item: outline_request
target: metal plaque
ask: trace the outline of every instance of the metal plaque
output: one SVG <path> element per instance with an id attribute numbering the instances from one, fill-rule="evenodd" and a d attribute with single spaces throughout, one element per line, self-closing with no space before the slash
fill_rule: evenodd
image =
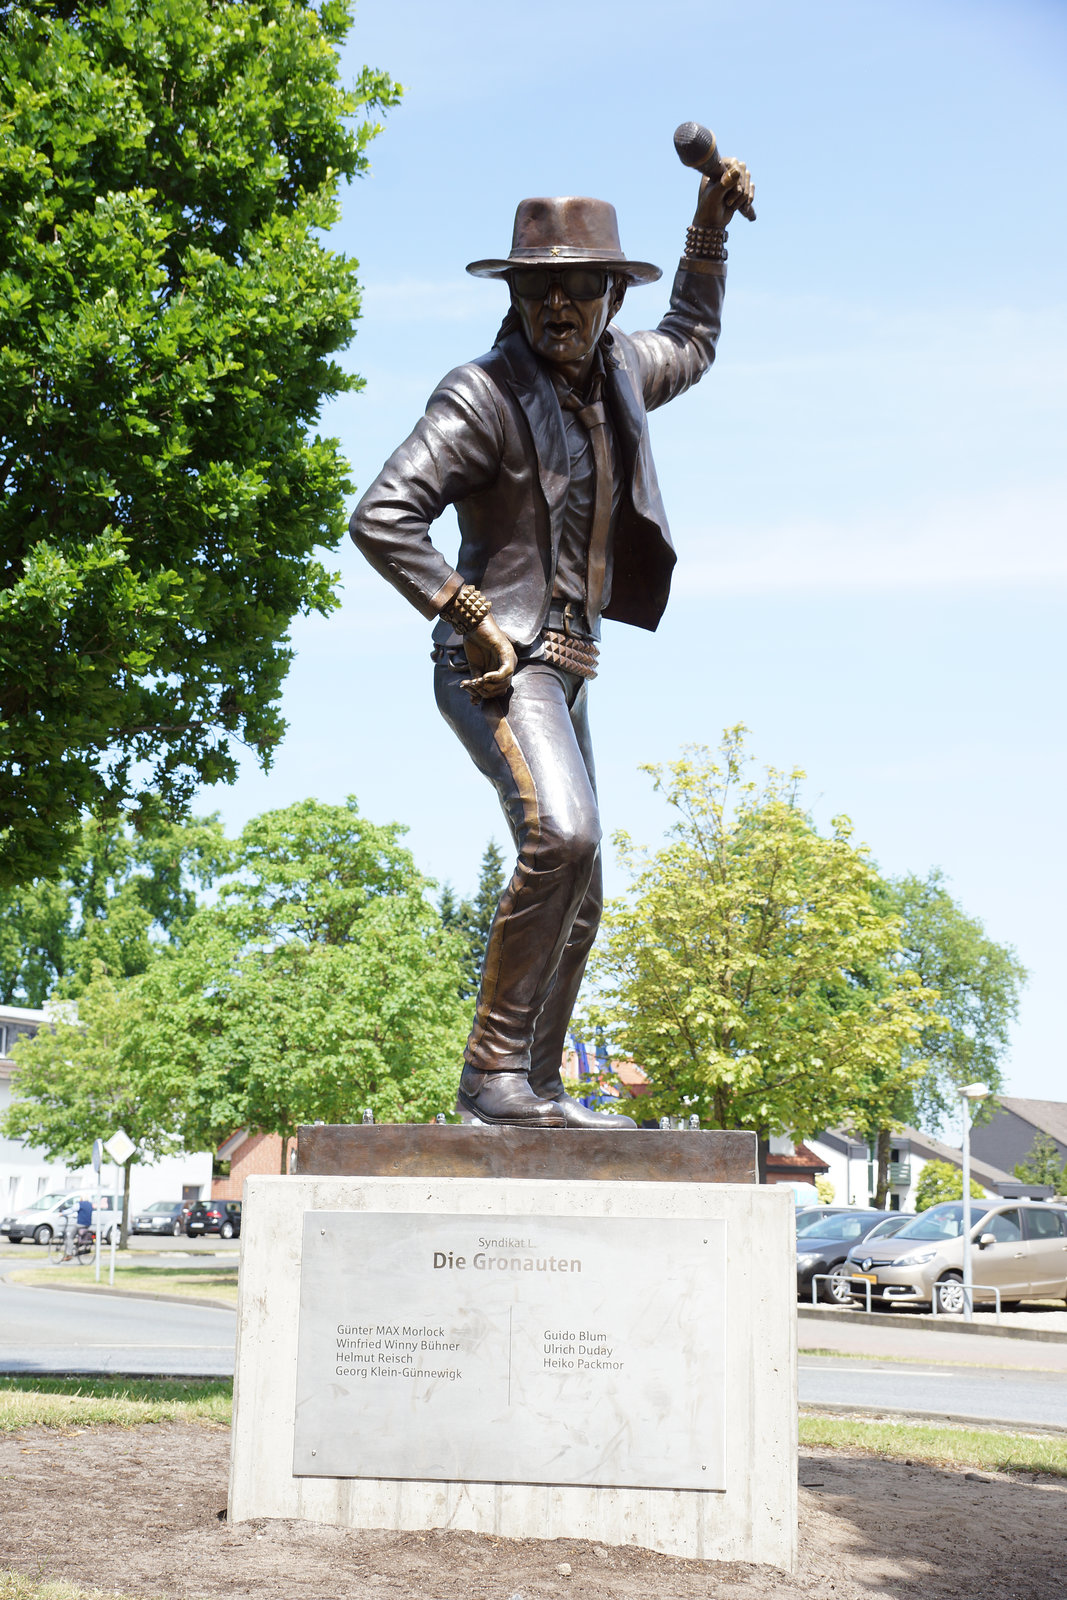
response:
<path id="1" fill-rule="evenodd" d="M 309 1212 L 304 1221 L 294 1454 L 294 1475 L 566 1484 L 683 1489 L 724 1489 L 724 1341 L 725 1221 L 704 1220 Z"/>

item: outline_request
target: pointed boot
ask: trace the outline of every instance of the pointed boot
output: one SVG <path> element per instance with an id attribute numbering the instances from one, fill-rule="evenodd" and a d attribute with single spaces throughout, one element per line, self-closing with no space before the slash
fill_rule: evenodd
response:
<path id="1" fill-rule="evenodd" d="M 567 1120 L 559 1106 L 534 1094 L 530 1086 L 527 1071 L 521 1070 L 483 1072 L 467 1064 L 462 1071 L 457 1098 L 457 1110 L 463 1118 L 493 1125 L 544 1128 L 564 1128 Z"/>
<path id="2" fill-rule="evenodd" d="M 611 1112 L 600 1112 L 588 1108 L 565 1092 L 559 1069 L 536 1068 L 530 1074 L 529 1082 L 531 1090 L 547 1104 L 554 1105 L 561 1111 L 565 1125 L 570 1128 L 619 1130 L 636 1128 L 636 1121 L 628 1116 Z"/>

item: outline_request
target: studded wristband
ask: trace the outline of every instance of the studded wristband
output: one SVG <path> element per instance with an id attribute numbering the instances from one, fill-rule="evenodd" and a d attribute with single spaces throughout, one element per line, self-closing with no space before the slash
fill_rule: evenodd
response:
<path id="1" fill-rule="evenodd" d="M 491 601 L 473 585 L 465 584 L 441 610 L 440 614 L 459 635 L 465 636 L 473 632 L 491 612 Z"/>
<path id="2" fill-rule="evenodd" d="M 725 228 L 711 227 L 700 227 L 692 224 L 687 230 L 684 256 L 689 259 L 726 262 L 728 253 L 725 247 L 728 235 Z"/>

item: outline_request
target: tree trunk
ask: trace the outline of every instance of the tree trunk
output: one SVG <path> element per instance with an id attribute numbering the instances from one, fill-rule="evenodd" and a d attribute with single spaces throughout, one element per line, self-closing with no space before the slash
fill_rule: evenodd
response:
<path id="1" fill-rule="evenodd" d="M 124 1174 L 123 1197 L 120 1233 L 119 1248 L 125 1250 L 128 1245 L 129 1224 L 130 1216 L 130 1199 L 131 1173 L 134 1157 L 132 1157 L 124 1163 Z"/>
<path id="2" fill-rule="evenodd" d="M 889 1188 L 889 1171 L 892 1135 L 891 1130 L 879 1129 L 876 1136 L 876 1151 L 877 1167 L 876 1190 L 874 1198 L 875 1209 L 885 1209 Z"/>
<path id="3" fill-rule="evenodd" d="M 284 1133 L 281 1137 L 281 1158 L 280 1171 L 281 1175 L 287 1175 L 288 1171 L 288 1152 L 290 1137 L 289 1133 Z"/>
<path id="4" fill-rule="evenodd" d="M 767 1184 L 767 1167 L 770 1139 L 757 1133 L 757 1182 L 762 1185 Z"/>

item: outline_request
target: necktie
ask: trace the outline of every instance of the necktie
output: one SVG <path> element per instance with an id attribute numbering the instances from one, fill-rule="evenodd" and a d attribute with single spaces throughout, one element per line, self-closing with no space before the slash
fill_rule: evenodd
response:
<path id="1" fill-rule="evenodd" d="M 586 580 L 586 612 L 590 621 L 599 616 L 604 598 L 612 503 L 612 467 L 607 414 L 603 400 L 597 399 L 585 405 L 571 391 L 561 397 L 562 406 L 572 411 L 589 433 L 594 462 L 594 503 L 591 521 Z M 597 381 L 595 393 L 601 387 Z"/>

